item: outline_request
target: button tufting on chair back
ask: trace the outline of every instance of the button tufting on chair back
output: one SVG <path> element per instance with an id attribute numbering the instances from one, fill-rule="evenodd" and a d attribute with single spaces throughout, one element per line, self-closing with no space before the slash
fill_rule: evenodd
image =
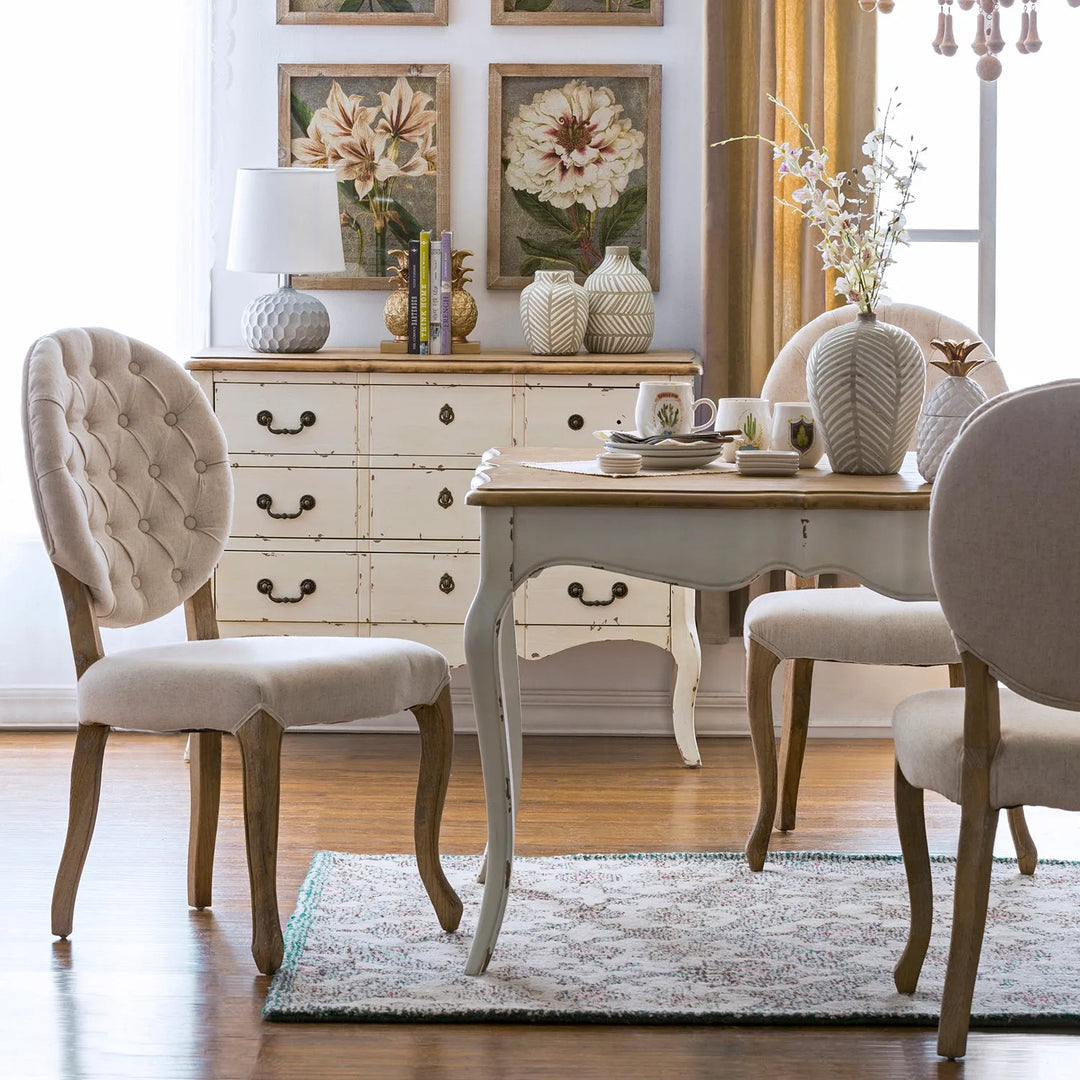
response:
<path id="1" fill-rule="evenodd" d="M 63 330 L 39 339 L 29 350 L 24 369 L 24 428 L 28 464 L 40 527 L 52 561 L 89 586 L 98 621 L 108 627 L 131 626 L 159 617 L 186 600 L 209 576 L 223 551 L 231 519 L 232 487 L 224 435 L 208 402 L 193 379 L 169 357 L 143 343 L 105 328 Z"/>

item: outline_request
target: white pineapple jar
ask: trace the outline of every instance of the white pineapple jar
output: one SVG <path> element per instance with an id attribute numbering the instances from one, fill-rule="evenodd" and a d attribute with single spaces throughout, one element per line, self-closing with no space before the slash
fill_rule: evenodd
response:
<path id="1" fill-rule="evenodd" d="M 604 259 L 586 280 L 584 287 L 589 297 L 589 313 L 584 345 L 591 353 L 639 353 L 649 350 L 654 330 L 654 302 L 651 284 L 647 276 L 633 266 L 627 245 L 606 247 Z"/>
<path id="2" fill-rule="evenodd" d="M 984 361 L 966 359 L 982 342 L 965 340 L 959 342 L 935 339 L 930 343 L 946 355 L 946 361 L 928 361 L 947 375 L 928 396 L 918 422 L 916 440 L 918 472 L 929 483 L 933 482 L 948 450 L 955 439 L 964 421 L 979 405 L 988 400 L 988 396 L 981 386 L 967 376 L 969 372 Z"/>
<path id="3" fill-rule="evenodd" d="M 589 297 L 583 286 L 577 284 L 572 270 L 537 271 L 531 284 L 525 286 L 520 296 L 520 316 L 525 340 L 531 352 L 538 355 L 567 355 L 579 352 L 584 341 L 589 309 Z"/>

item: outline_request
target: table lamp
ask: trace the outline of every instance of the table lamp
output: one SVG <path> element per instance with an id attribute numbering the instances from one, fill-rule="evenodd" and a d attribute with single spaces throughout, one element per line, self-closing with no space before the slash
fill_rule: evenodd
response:
<path id="1" fill-rule="evenodd" d="M 324 305 L 314 296 L 291 288 L 292 274 L 340 271 L 345 269 L 340 226 L 336 174 L 332 169 L 291 168 L 240 168 L 237 173 L 226 269 L 279 274 L 279 290 L 254 298 L 242 316 L 242 333 L 249 348 L 261 352 L 315 352 L 323 346 L 329 334 L 329 315 Z"/>

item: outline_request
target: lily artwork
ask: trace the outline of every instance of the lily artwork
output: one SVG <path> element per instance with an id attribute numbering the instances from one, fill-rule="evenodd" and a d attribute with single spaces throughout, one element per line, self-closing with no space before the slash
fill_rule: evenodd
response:
<path id="1" fill-rule="evenodd" d="M 572 269 L 579 282 L 599 266 L 609 245 L 627 245 L 632 263 L 658 285 L 659 68 L 623 66 L 552 68 L 544 65 L 492 65 L 489 189 L 492 219 L 489 223 L 489 286 L 521 288 L 537 270 Z"/>
<path id="2" fill-rule="evenodd" d="M 299 167 L 333 169 L 337 172 L 341 229 L 347 269 L 343 274 L 296 278 L 302 286 L 328 288 L 389 288 L 390 249 L 406 247 L 426 229 L 439 230 L 448 226 L 447 96 L 448 69 L 401 68 L 388 65 L 325 69 L 314 75 L 312 67 L 285 65 L 281 69 L 281 97 L 284 164 Z"/>

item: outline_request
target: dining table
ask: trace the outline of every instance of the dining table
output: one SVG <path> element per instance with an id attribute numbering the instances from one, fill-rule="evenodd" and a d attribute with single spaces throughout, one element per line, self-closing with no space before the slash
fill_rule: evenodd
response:
<path id="1" fill-rule="evenodd" d="M 787 570 L 804 577 L 827 573 L 850 574 L 876 591 L 900 600 L 934 599 L 928 552 L 929 489 L 909 452 L 899 473 L 890 475 L 833 474 L 826 461 L 790 476 L 744 476 L 735 465 L 716 463 L 689 470 L 644 472 L 631 476 L 606 476 L 578 450 L 530 447 L 489 449 L 477 468 L 465 503 L 480 510 L 480 579 L 464 626 L 464 641 L 484 780 L 487 828 L 483 895 L 465 972 L 474 976 L 486 971 L 498 939 L 512 878 L 516 808 L 520 790 L 522 751 L 520 689 L 512 603 L 516 589 L 529 578 L 554 565 L 593 567 L 694 589 L 732 590 L 772 570 Z M 759 805 L 748 846 L 769 836 L 776 809 L 776 742 L 772 725 L 751 733 L 759 782 Z"/>

